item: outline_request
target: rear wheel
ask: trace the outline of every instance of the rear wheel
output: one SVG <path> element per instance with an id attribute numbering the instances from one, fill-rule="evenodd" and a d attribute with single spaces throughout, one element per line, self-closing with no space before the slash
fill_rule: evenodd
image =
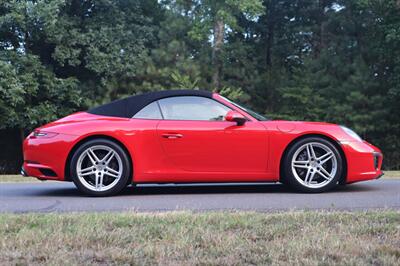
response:
<path id="1" fill-rule="evenodd" d="M 128 183 L 130 176 L 130 165 L 128 157 L 124 150 L 117 144 L 109 140 L 103 139 L 95 139 L 85 143 L 78 148 L 74 154 L 71 161 L 71 171 L 74 183 L 78 188 L 80 190 L 86 194 L 93 196 L 106 196 L 115 195 L 125 188 Z"/>
<path id="2" fill-rule="evenodd" d="M 343 159 L 337 148 L 328 140 L 318 137 L 308 137 L 297 142 L 289 149 L 284 159 L 283 173 L 285 182 L 295 189 L 304 192 L 323 192 L 333 188 L 338 184 L 343 171 Z"/>

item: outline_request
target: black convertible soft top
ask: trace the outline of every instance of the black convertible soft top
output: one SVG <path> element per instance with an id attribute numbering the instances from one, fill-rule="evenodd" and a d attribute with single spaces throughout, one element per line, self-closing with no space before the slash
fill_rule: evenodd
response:
<path id="1" fill-rule="evenodd" d="M 151 92 L 139 95 L 128 97 L 124 99 L 114 101 L 91 109 L 87 111 L 89 113 L 99 115 L 116 117 L 131 118 L 144 107 L 153 102 L 160 99 L 165 98 L 177 96 L 197 96 L 209 98 L 212 98 L 212 92 L 197 90 L 164 90 L 166 91 Z"/>

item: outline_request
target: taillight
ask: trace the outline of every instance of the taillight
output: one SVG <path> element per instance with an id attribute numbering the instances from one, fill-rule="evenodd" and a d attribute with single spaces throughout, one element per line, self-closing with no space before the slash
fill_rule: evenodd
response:
<path id="1" fill-rule="evenodd" d="M 31 134 L 30 138 L 50 138 L 54 137 L 58 135 L 58 133 L 49 132 L 38 130 L 36 130 L 32 133 L 34 134 Z"/>

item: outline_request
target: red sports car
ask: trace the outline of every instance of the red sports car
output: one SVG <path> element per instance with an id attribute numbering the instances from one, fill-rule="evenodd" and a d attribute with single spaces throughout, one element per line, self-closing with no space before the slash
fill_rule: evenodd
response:
<path id="1" fill-rule="evenodd" d="M 43 180 L 73 181 L 82 192 L 96 196 L 105 196 L 117 194 L 129 184 L 148 183 L 246 182 L 281 182 L 303 192 L 324 192 L 338 185 L 379 178 L 382 174 L 381 168 L 383 155 L 379 149 L 363 140 L 350 129 L 335 124 L 311 122 L 279 121 L 270 120 L 215 93 L 193 90 L 175 90 L 148 93 L 119 100 L 82 112 L 76 113 L 36 129 L 24 141 L 24 163 L 21 171 L 23 175 L 36 177 Z"/>

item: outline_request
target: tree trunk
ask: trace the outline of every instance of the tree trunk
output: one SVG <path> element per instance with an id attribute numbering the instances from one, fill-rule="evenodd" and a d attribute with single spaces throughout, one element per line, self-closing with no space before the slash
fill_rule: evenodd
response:
<path id="1" fill-rule="evenodd" d="M 274 32 L 273 25 L 272 25 L 268 27 L 267 45 L 266 58 L 266 63 L 267 67 L 271 67 L 272 65 L 272 48 L 273 44 Z"/>
<path id="2" fill-rule="evenodd" d="M 215 20 L 213 38 L 212 58 L 213 74 L 212 81 L 212 85 L 214 90 L 219 90 L 220 88 L 220 81 L 222 69 L 221 51 L 224 39 L 224 22 L 220 19 Z"/>
<path id="3" fill-rule="evenodd" d="M 274 41 L 274 26 L 275 26 L 273 22 L 271 21 L 270 25 L 268 27 L 267 45 L 267 52 L 265 60 L 266 58 L 267 67 L 271 67 L 272 65 L 272 48 Z"/>
<path id="4" fill-rule="evenodd" d="M 274 11 L 275 13 L 274 6 L 275 8 L 274 3 L 273 1 L 270 6 L 270 9 L 268 9 L 268 13 L 267 30 L 266 49 L 266 63 L 267 67 L 271 67 L 272 65 L 272 50 L 274 39 L 274 30 L 275 26 Z"/>
<path id="5" fill-rule="evenodd" d="M 19 129 L 21 143 L 23 143 L 25 139 L 25 136 L 24 129 L 20 128 L 22 129 Z"/>
<path id="6" fill-rule="evenodd" d="M 325 0 L 319 0 L 318 3 L 318 12 L 317 23 L 318 27 L 317 32 L 317 37 L 315 47 L 315 52 L 314 54 L 315 58 L 318 58 L 320 54 L 324 49 L 326 45 L 325 42 L 325 10 L 326 4 Z"/>
<path id="7" fill-rule="evenodd" d="M 22 164 L 23 162 L 23 145 L 25 138 L 25 133 L 24 129 L 20 128 L 19 131 L 21 143 L 20 150 L 20 156 Z"/>

